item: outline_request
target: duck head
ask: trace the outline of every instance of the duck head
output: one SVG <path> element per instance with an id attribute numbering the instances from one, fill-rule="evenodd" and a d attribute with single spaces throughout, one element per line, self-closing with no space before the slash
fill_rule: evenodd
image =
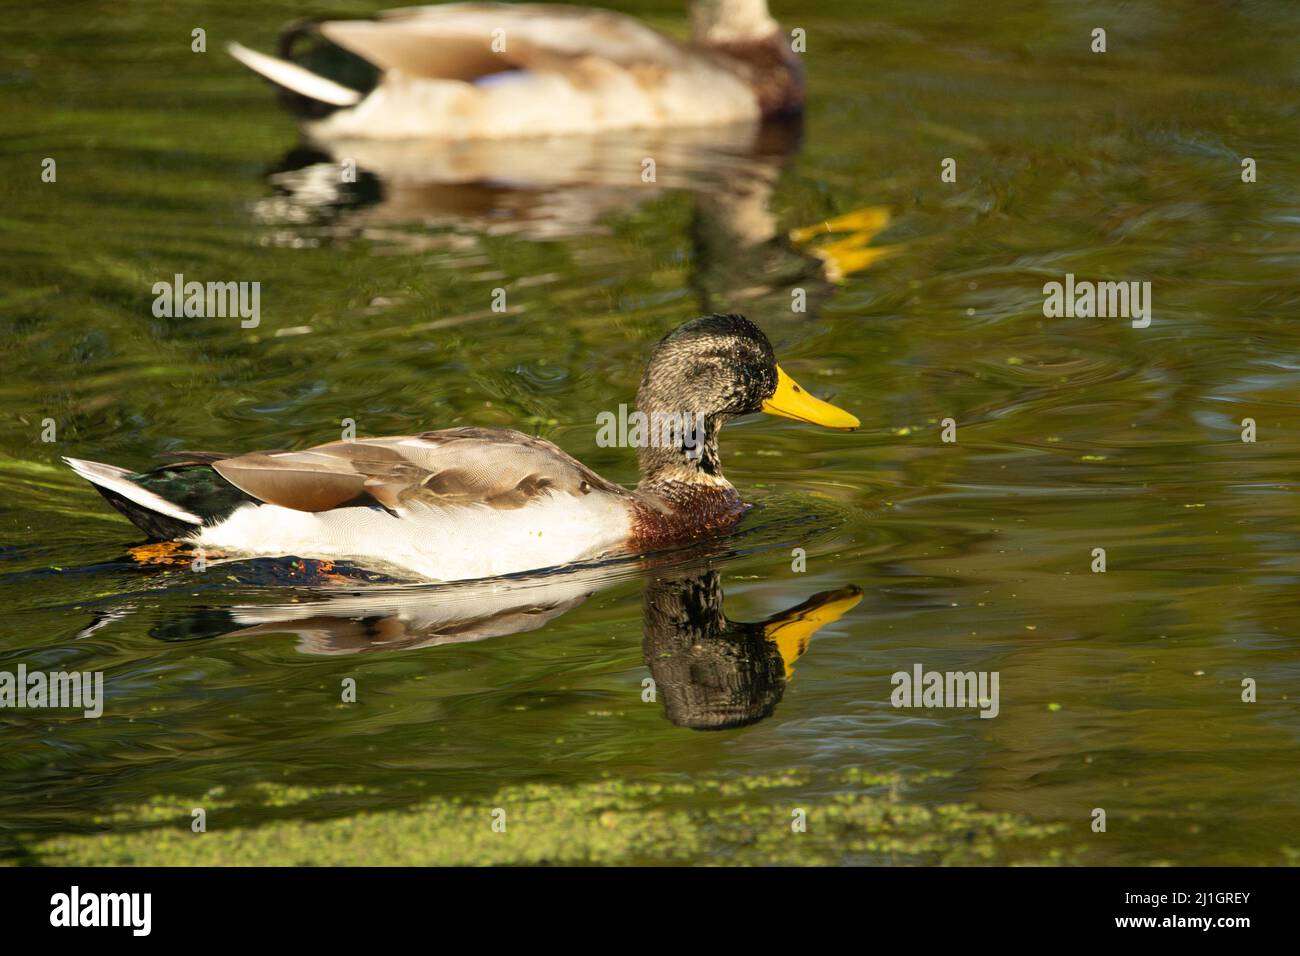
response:
<path id="1" fill-rule="evenodd" d="M 778 23 L 771 17 L 766 0 L 694 0 L 688 5 L 693 41 L 703 44 L 730 43 L 765 39 L 778 30 Z"/>
<path id="2" fill-rule="evenodd" d="M 861 426 L 856 416 L 811 395 L 779 366 L 771 343 L 759 327 L 740 314 L 711 314 L 683 324 L 660 341 L 649 358 L 637 394 L 637 408 L 650 424 L 650 439 L 663 438 L 664 429 L 656 430 L 656 423 L 682 423 L 677 441 L 647 440 L 640 443 L 640 462 L 644 480 L 668 479 L 692 481 L 722 479 L 717 444 L 718 431 L 727 420 L 757 411 L 838 430 L 852 430 Z"/>
<path id="3" fill-rule="evenodd" d="M 726 63 L 750 86 L 759 105 L 760 114 L 766 118 L 797 115 L 804 104 L 804 72 L 801 56 L 793 51 L 790 40 L 769 13 L 767 0 L 694 0 L 690 5 L 692 44 L 709 51 Z"/>

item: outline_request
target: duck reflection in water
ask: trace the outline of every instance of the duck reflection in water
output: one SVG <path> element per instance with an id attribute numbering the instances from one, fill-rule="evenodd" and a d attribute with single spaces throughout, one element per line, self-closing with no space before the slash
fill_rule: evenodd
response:
<path id="1" fill-rule="evenodd" d="M 255 203 L 254 217 L 278 229 L 272 240 L 294 245 L 361 238 L 412 253 L 434 248 L 455 259 L 482 255 L 476 237 L 510 235 L 533 241 L 558 241 L 611 233 L 611 222 L 636 215 L 643 205 L 676 191 L 693 197 L 688 239 L 691 251 L 688 282 L 705 311 L 738 302 L 759 322 L 775 323 L 817 314 L 837 283 L 897 250 L 872 242 L 891 222 L 885 207 L 865 207 L 799 229 L 783 230 L 772 207 L 779 180 L 802 144 L 802 127 L 798 116 L 778 121 L 548 138 L 540 141 L 490 140 L 454 145 L 428 140 L 361 140 L 321 144 L 306 142 L 290 151 L 267 176 L 275 193 Z M 794 306 L 790 290 L 798 288 L 802 300 Z"/>
<path id="2" fill-rule="evenodd" d="M 649 572 L 643 590 L 643 656 L 669 720 L 680 727 L 715 730 L 739 727 L 762 720 L 773 712 L 794 673 L 794 664 L 807 650 L 812 636 L 859 604 L 863 594 L 856 585 L 823 592 L 762 621 L 748 623 L 728 619 L 723 610 L 723 592 L 718 571 L 708 563 Z M 280 634 L 296 635 L 300 652 L 317 655 L 347 655 L 434 647 L 534 631 L 559 617 L 627 573 L 627 568 L 611 578 L 608 569 L 587 569 L 530 580 L 512 588 L 469 583 L 465 586 L 367 589 L 311 602 L 209 609 L 170 618 L 151 627 L 151 636 L 168 641 Z"/>
<path id="3" fill-rule="evenodd" d="M 863 592 L 856 586 L 820 593 L 791 608 L 757 623 L 730 621 L 723 612 L 723 594 L 717 570 L 712 569 L 654 578 L 644 589 L 644 657 L 672 724 L 705 731 L 733 728 L 761 721 L 773 712 L 794 672 L 794 662 L 807 651 L 811 636 L 860 602 Z"/>

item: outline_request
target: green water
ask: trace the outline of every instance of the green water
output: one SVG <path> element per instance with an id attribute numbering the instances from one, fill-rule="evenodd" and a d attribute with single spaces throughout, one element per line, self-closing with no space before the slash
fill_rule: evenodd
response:
<path id="1" fill-rule="evenodd" d="M 727 130 L 476 151 L 358 151 L 359 182 L 341 190 L 329 157 L 308 155 L 269 90 L 220 51 L 230 38 L 267 50 L 298 3 L 12 4 L 0 19 L 0 421 L 0 668 L 103 670 L 107 701 L 98 721 L 55 710 L 0 710 L 0 857 L 12 862 L 468 861 L 1290 863 L 1300 854 L 1300 657 L 1297 653 L 1300 235 L 1300 11 L 1288 3 L 1003 4 L 774 3 L 779 19 L 807 31 L 808 109 L 803 130 Z M 405 588 L 293 563 L 142 567 L 128 553 L 141 536 L 58 461 L 62 454 L 142 468 L 170 450 L 299 447 L 336 439 L 346 417 L 366 436 L 466 424 L 518 427 L 547 437 L 612 480 L 636 482 L 634 453 L 596 445 L 595 414 L 632 399 L 647 350 L 677 323 L 710 309 L 743 311 L 764 326 L 791 375 L 863 419 L 861 432 L 840 435 L 770 418 L 737 421 L 722 433 L 725 473 L 756 507 L 736 535 L 703 549 L 497 587 Z M 664 634 L 645 611 L 653 588 L 724 602 L 728 622 L 760 622 L 821 592 L 860 587 L 862 602 L 816 634 L 790 677 L 735 677 L 760 703 L 742 728 L 691 729 L 692 677 L 660 668 Z M 1151 282 L 1154 320 L 1143 330 L 1120 318 L 1044 318 L 1042 286 L 1065 277 Z M 1000 673 L 1000 711 L 894 709 L 890 674 L 916 666 Z M 261 321 L 154 317 L 152 286 L 179 272 L 188 279 L 261 282 Z M 793 243 L 789 231 L 862 209 L 888 228 L 858 234 L 860 259 L 837 284 L 810 250 L 853 233 Z M 684 12 L 645 2 L 611 4 L 681 35 Z M 728 624 L 685 642 L 724 656 L 737 631 Z M 318 2 L 312 13 L 366 15 L 367 4 Z M 209 808 L 208 834 L 189 833 L 191 808 Z M 515 813 L 506 835 L 489 830 L 494 807 Z M 1089 52 L 1093 27 L 1108 29 L 1108 53 Z M 792 807 L 808 812 L 807 833 L 790 833 Z M 209 53 L 190 52 L 193 28 L 206 29 Z M 940 182 L 943 158 L 957 159 L 957 182 Z M 1258 182 L 1240 181 L 1245 156 L 1257 160 Z M 645 156 L 656 158 L 657 183 L 641 182 Z M 57 160 L 57 182 L 41 182 L 43 158 Z M 248 625 L 265 604 L 278 624 Z"/>

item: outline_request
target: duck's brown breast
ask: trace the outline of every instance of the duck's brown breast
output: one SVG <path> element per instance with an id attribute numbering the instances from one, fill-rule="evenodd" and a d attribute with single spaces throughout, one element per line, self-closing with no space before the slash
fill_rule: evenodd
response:
<path id="1" fill-rule="evenodd" d="M 684 541 L 717 535 L 731 528 L 749 510 L 731 485 L 675 482 L 670 487 L 659 487 L 648 493 L 639 490 L 631 505 L 632 517 L 628 546 L 635 551 L 651 551 Z"/>
<path id="2" fill-rule="evenodd" d="M 789 38 L 779 30 L 764 39 L 711 43 L 702 48 L 709 50 L 746 82 L 754 92 L 763 118 L 794 115 L 801 111 L 804 103 L 804 71 L 801 59 L 791 48 Z"/>

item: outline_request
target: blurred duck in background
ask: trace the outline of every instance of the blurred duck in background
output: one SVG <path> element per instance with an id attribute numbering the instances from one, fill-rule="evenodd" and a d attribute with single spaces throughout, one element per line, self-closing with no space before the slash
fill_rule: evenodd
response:
<path id="1" fill-rule="evenodd" d="M 683 45 L 631 17 L 597 9 L 529 4 L 450 4 L 387 11 L 371 20 L 300 22 L 285 29 L 276 58 L 234 43 L 228 49 L 235 58 L 276 85 L 315 140 L 435 138 L 454 141 L 719 124 L 797 114 L 804 104 L 801 61 L 763 0 L 695 0 L 690 4 L 691 42 Z"/>
<path id="2" fill-rule="evenodd" d="M 872 206 L 791 231 L 780 228 L 770 204 L 781 171 L 802 142 L 803 78 L 798 56 L 762 0 L 698 0 L 690 5 L 691 43 L 680 44 L 630 17 L 590 8 L 543 5 L 453 4 L 389 11 L 372 20 L 299 22 L 284 30 L 277 59 L 233 44 L 230 52 L 278 86 L 287 105 L 302 118 L 305 137 L 268 175 L 276 191 L 254 208 L 259 221 L 283 228 L 270 241 L 289 244 L 361 237 L 410 248 L 470 241 L 463 232 L 552 240 L 604 232 L 611 217 L 627 215 L 665 190 L 686 189 L 697 198 L 691 238 L 695 253 L 691 286 L 709 312 L 737 300 L 768 322 L 791 317 L 790 288 L 803 289 L 802 312 L 815 315 L 836 284 L 896 250 L 872 242 L 890 224 L 889 210 Z M 644 157 L 655 157 L 658 174 L 648 180 L 641 175 Z M 461 236 L 430 237 L 429 228 L 456 228 Z"/>

